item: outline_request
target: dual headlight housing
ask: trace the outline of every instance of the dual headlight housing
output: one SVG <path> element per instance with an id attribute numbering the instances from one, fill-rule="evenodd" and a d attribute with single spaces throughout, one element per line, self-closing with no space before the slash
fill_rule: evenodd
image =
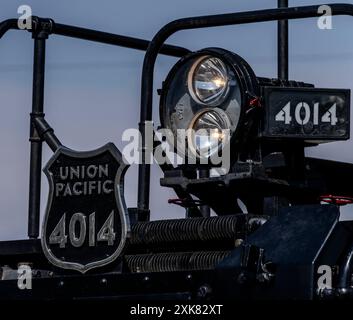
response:
<path id="1" fill-rule="evenodd" d="M 160 102 L 160 119 L 162 127 L 170 130 L 172 134 L 167 136 L 167 140 L 172 143 L 178 153 L 183 156 L 193 157 L 199 160 L 208 159 L 214 155 L 221 153 L 227 144 L 235 145 L 243 137 L 246 130 L 242 130 L 248 123 L 247 115 L 251 101 L 259 95 L 259 85 L 254 72 L 244 59 L 234 53 L 218 48 L 208 48 L 185 56 L 173 67 L 163 84 Z"/>

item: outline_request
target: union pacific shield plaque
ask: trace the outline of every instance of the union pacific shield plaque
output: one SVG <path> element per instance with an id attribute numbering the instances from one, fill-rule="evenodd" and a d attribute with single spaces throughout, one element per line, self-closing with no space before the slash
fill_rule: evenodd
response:
<path id="1" fill-rule="evenodd" d="M 121 254 L 130 229 L 128 215 L 123 194 L 123 181 L 127 166 L 124 162 L 121 154 L 114 144 L 110 143 L 95 151 L 81 152 L 74 151 L 63 147 L 59 148 L 43 170 L 49 181 L 49 197 L 42 229 L 42 247 L 46 256 L 51 263 L 61 268 L 78 270 L 83 273 L 91 269 L 111 263 Z"/>

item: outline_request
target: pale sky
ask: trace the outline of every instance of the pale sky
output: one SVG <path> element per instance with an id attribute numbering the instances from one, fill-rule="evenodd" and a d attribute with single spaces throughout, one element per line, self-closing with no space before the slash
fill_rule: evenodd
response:
<path id="1" fill-rule="evenodd" d="M 136 128 L 139 117 L 140 81 L 143 57 L 143 52 L 56 36 L 51 36 L 47 43 L 47 60 L 45 98 L 45 112 L 48 120 L 63 143 L 72 149 L 81 150 L 94 149 L 110 141 L 114 142 L 121 150 L 124 145 L 121 140 L 122 132 L 128 128 Z M 0 42 L 0 103 L 2 107 L 2 116 L 0 120 L 0 144 L 2 148 L 0 160 L 0 199 L 1 209 L 0 240 L 27 238 L 27 215 L 29 160 L 29 114 L 31 106 L 33 42 L 29 33 L 24 31 L 11 31 Z M 58 22 L 149 39 L 165 24 L 175 19 L 184 17 L 270 8 L 277 6 L 277 0 L 216 0 L 183 0 L 173 1 L 151 0 L 147 1 L 87 0 L 1 0 L 0 20 L 17 17 L 17 7 L 24 4 L 32 6 L 34 15 L 52 18 Z M 351 36 L 353 21 L 352 17 L 333 17 L 333 30 L 320 30 L 315 19 L 298 20 L 290 23 L 290 79 L 314 83 L 318 87 L 353 88 L 353 42 Z M 239 54 L 249 62 L 258 76 L 275 77 L 277 73 L 276 66 L 276 22 L 179 32 L 168 41 L 195 50 L 211 46 L 226 48 Z M 167 205 L 167 199 L 175 196 L 172 191 L 159 187 L 160 169 L 154 165 L 152 172 L 151 209 L 153 219 L 162 218 L 182 217 L 185 212 L 181 209 Z M 353 162 L 353 142 L 349 141 L 329 144 L 308 150 L 308 154 L 318 157 L 349 162 Z M 131 167 L 127 173 L 125 194 L 128 207 L 136 206 L 137 180 L 136 167 Z M 166 75 L 177 59 L 168 57 L 159 57 L 156 67 L 155 89 L 159 88 Z M 42 217 L 44 213 L 47 196 L 47 182 L 43 173 L 42 204 Z M 320 4 L 318 0 L 289 0 L 291 6 L 299 5 Z M 158 125 L 158 96 L 154 95 L 154 119 Z M 49 149 L 45 148 L 43 164 L 53 155 Z"/>

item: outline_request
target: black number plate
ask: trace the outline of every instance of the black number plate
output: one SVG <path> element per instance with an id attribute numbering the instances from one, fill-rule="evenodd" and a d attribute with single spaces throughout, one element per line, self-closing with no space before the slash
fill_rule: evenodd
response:
<path id="1" fill-rule="evenodd" d="M 271 138 L 295 138 L 307 140 L 321 141 L 328 140 L 347 140 L 350 136 L 350 90 L 338 89 L 295 88 L 266 87 L 264 90 L 265 106 L 265 116 L 263 136 Z"/>

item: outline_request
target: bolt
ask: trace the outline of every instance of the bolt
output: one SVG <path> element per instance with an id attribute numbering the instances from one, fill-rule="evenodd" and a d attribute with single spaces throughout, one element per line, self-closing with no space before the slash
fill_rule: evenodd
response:
<path id="1" fill-rule="evenodd" d="M 107 285 L 107 279 L 106 278 L 102 278 L 100 281 L 101 285 L 105 285 L 103 286 Z"/>
<path id="2" fill-rule="evenodd" d="M 270 275 L 268 273 L 264 272 L 257 275 L 257 280 L 261 283 L 268 282 L 270 279 Z"/>
<path id="3" fill-rule="evenodd" d="M 243 273 L 240 273 L 237 279 L 237 281 L 239 284 L 243 284 L 247 281 L 247 277 L 246 277 L 245 273 L 241 272 Z"/>
<path id="4" fill-rule="evenodd" d="M 58 286 L 60 288 L 64 287 L 64 281 L 60 280 L 62 281 L 59 281 Z"/>
<path id="5" fill-rule="evenodd" d="M 32 273 L 34 277 L 40 277 L 41 276 L 41 272 L 38 270 L 33 270 Z"/>
<path id="6" fill-rule="evenodd" d="M 240 245 L 243 243 L 243 239 L 236 239 L 234 244 L 235 246 L 236 247 L 242 246 Z"/>
<path id="7" fill-rule="evenodd" d="M 200 298 L 205 298 L 209 295 L 211 294 L 212 290 L 210 286 L 208 285 L 204 285 L 202 286 L 198 289 L 197 296 Z"/>

